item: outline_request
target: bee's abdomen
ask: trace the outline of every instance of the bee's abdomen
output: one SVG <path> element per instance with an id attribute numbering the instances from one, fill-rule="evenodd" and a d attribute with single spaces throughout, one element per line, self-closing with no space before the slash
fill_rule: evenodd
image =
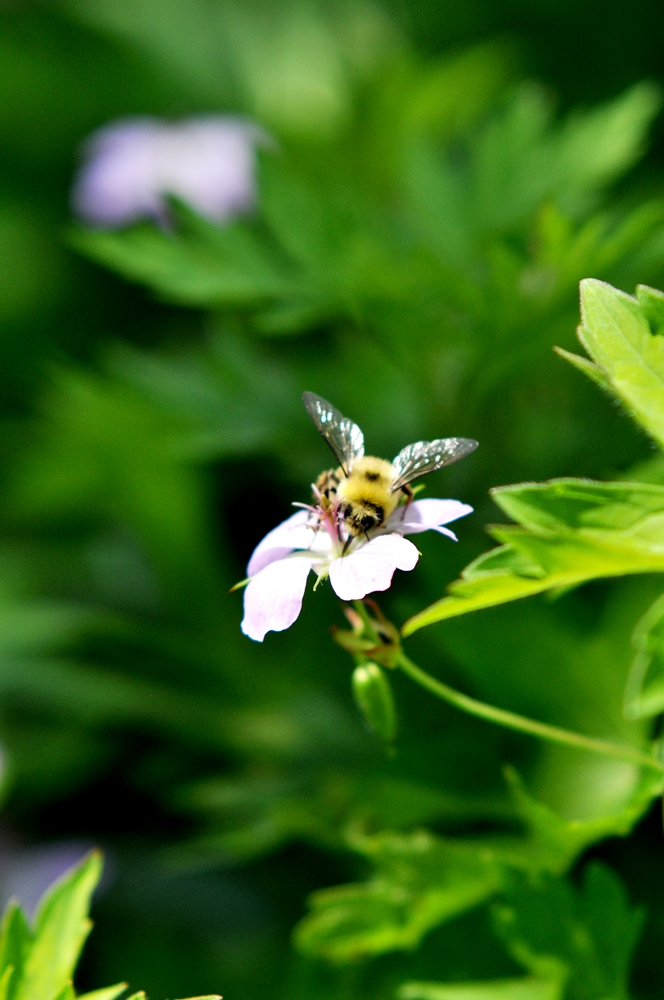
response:
<path id="1" fill-rule="evenodd" d="M 315 485 L 321 496 L 328 500 L 336 496 L 337 490 L 343 474 L 341 469 L 335 470 L 328 470 L 322 473 L 318 478 Z"/>

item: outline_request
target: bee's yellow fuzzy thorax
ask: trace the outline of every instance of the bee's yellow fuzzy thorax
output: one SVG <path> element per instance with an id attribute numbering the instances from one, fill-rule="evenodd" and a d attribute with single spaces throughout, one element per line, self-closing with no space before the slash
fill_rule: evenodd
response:
<path id="1" fill-rule="evenodd" d="M 350 527 L 355 521 L 359 522 L 364 514 L 375 514 L 377 524 L 383 524 L 399 503 L 400 493 L 391 493 L 391 485 L 395 477 L 395 470 L 390 462 L 374 457 L 368 456 L 354 462 L 348 477 L 342 478 L 337 489 L 337 496 L 342 507 L 350 507 Z"/>
<path id="2" fill-rule="evenodd" d="M 374 496 L 384 497 L 385 492 L 389 490 L 395 476 L 394 468 L 391 463 L 385 460 L 369 456 L 367 456 L 354 462 L 348 477 L 342 480 L 339 487 L 339 494 L 355 499 L 363 497 L 370 499 Z"/>

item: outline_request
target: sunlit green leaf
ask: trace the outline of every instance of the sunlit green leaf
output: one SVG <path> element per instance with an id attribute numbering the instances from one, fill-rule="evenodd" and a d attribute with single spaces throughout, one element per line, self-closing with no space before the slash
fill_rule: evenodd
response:
<path id="1" fill-rule="evenodd" d="M 14 966 L 8 965 L 0 975 L 0 1000 L 9 1000 L 11 981 L 14 974 Z"/>
<path id="2" fill-rule="evenodd" d="M 519 521 L 521 526 L 500 525 L 491 529 L 492 535 L 504 545 L 481 556 L 467 567 L 460 580 L 451 585 L 449 595 L 407 621 L 402 631 L 408 635 L 420 628 L 450 617 L 546 591 L 571 587 L 596 578 L 664 571 L 664 548 L 661 543 L 661 533 L 664 526 L 664 488 L 654 485 L 627 483 L 597 483 L 583 480 L 561 479 L 544 483 L 502 487 L 492 491 L 492 496 L 505 512 Z"/>
<path id="3" fill-rule="evenodd" d="M 113 986 L 99 989 L 83 994 L 79 994 L 78 1000 L 114 1000 L 127 990 L 127 983 L 120 983 Z"/>
<path id="4" fill-rule="evenodd" d="M 51 997 L 65 987 L 72 976 L 83 945 L 92 926 L 88 916 L 90 898 L 101 874 L 101 855 L 97 852 L 91 852 L 86 858 L 55 883 L 41 901 L 35 917 L 32 943 L 26 955 L 14 996 L 15 1000 L 35 1000 L 39 998 Z"/>
<path id="5" fill-rule="evenodd" d="M 3 915 L 0 933 L 0 970 L 2 974 L 4 987 L 8 998 L 13 998 L 20 978 L 24 962 L 32 943 L 32 934 L 18 902 L 14 900 L 9 902 Z"/>
<path id="6" fill-rule="evenodd" d="M 76 995 L 72 983 L 67 983 L 55 996 L 54 1000 L 76 1000 Z"/>
<path id="7" fill-rule="evenodd" d="M 664 341 L 659 332 L 657 297 L 646 291 L 641 291 L 641 300 L 656 323 L 652 329 L 647 315 L 638 300 L 600 281 L 588 279 L 581 282 L 581 307 L 582 323 L 579 329 L 579 337 L 595 362 L 606 374 L 616 394 L 639 423 L 660 445 L 664 443 Z"/>

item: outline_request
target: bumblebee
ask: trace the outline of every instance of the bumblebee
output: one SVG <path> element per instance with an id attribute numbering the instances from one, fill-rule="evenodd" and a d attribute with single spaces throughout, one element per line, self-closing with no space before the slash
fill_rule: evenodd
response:
<path id="1" fill-rule="evenodd" d="M 323 398 L 311 392 L 304 392 L 303 403 L 316 428 L 326 441 L 340 466 L 322 473 L 314 487 L 323 510 L 336 509 L 338 520 L 345 525 L 350 538 L 368 534 L 372 529 L 381 528 L 400 503 L 410 503 L 414 494 L 409 484 L 417 478 L 455 462 L 474 451 L 478 444 L 475 440 L 463 438 L 448 438 L 425 442 L 421 441 L 406 446 L 391 463 L 382 459 L 364 455 L 364 439 L 361 429 Z"/>

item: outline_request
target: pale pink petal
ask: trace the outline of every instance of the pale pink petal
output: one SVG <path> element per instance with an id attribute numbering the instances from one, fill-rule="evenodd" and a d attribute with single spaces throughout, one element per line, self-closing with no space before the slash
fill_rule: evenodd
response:
<path id="1" fill-rule="evenodd" d="M 308 549 L 313 546 L 318 554 L 327 554 L 330 549 L 330 537 L 324 529 L 315 530 L 315 524 L 307 524 L 314 520 L 310 512 L 306 510 L 299 510 L 267 534 L 254 550 L 247 567 L 247 576 L 252 577 L 270 563 L 283 558 L 295 549 Z"/>
<path id="2" fill-rule="evenodd" d="M 429 498 L 413 502 L 405 508 L 399 508 L 399 512 L 403 512 L 400 527 L 394 526 L 394 530 L 398 530 L 405 534 L 417 533 L 429 530 L 434 530 L 446 535 L 456 541 L 456 536 L 452 531 L 442 526 L 468 514 L 472 513 L 473 507 L 456 500 Z"/>
<path id="3" fill-rule="evenodd" d="M 375 538 L 347 556 L 333 560 L 330 566 L 329 573 L 330 582 L 336 594 L 343 600 L 357 600 L 372 592 L 387 590 L 390 586 L 395 569 L 412 570 L 418 561 L 419 555 L 417 548 L 399 534 L 385 534 Z"/>
<path id="4" fill-rule="evenodd" d="M 256 641 L 262 641 L 268 631 L 281 631 L 290 627 L 298 617 L 300 612 L 308 574 L 312 566 L 312 558 L 304 554 L 294 556 L 270 563 L 250 580 L 244 592 L 244 616 L 241 627 L 245 635 Z"/>

